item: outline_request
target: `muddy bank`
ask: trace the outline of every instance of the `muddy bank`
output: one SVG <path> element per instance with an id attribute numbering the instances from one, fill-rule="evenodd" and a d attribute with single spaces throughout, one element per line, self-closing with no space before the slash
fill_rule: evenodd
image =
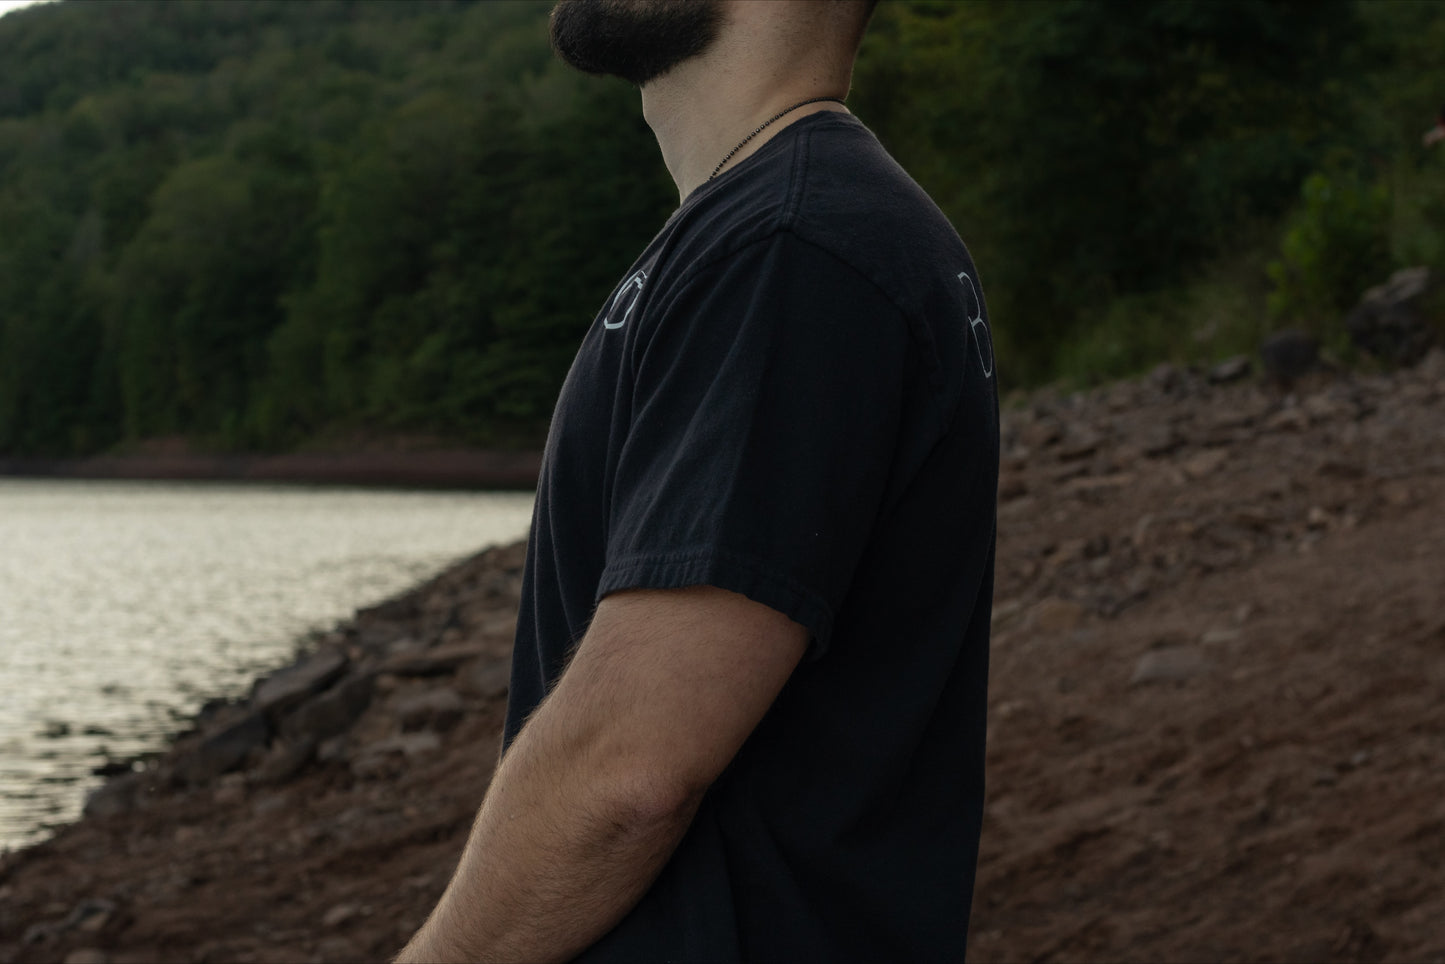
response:
<path id="1" fill-rule="evenodd" d="M 1445 354 L 1437 352 L 1415 369 L 1389 376 L 1315 376 L 1285 392 L 1233 371 L 1209 376 L 1164 367 L 1148 378 L 1078 395 L 1039 395 L 1006 414 L 989 744 L 989 786 L 970 952 L 974 960 L 1445 960 L 1445 592 Z M 518 545 L 478 555 L 412 592 L 357 614 L 295 666 L 258 682 L 248 701 L 210 707 L 169 753 L 109 783 L 81 822 L 0 865 L 0 961 L 330 961 L 386 959 L 420 923 L 447 881 L 496 758 L 522 554 Z"/>
<path id="2" fill-rule="evenodd" d="M 367 452 L 343 454 L 302 453 L 279 455 L 208 455 L 184 452 L 106 456 L 67 460 L 0 458 L 0 477 L 72 479 L 253 482 L 433 488 L 534 489 L 542 455 L 535 451 L 446 450 L 410 452 Z"/>

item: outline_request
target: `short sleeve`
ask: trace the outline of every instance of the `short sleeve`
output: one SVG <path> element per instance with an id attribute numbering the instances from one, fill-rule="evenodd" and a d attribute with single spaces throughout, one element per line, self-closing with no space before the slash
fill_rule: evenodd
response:
<path id="1" fill-rule="evenodd" d="M 836 615 L 878 517 L 898 440 L 910 355 L 909 330 L 897 309 L 872 283 L 825 251 L 785 233 L 753 244 L 694 275 L 674 293 L 665 292 L 646 309 L 632 353 L 632 414 L 612 479 L 605 564 L 597 598 L 622 589 L 711 585 L 746 595 L 802 624 L 812 634 L 811 656 L 826 651 Z"/>

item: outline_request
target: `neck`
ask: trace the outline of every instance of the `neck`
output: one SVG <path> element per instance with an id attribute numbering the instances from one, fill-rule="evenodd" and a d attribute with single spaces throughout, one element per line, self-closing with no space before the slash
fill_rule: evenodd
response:
<path id="1" fill-rule="evenodd" d="M 682 64 L 642 88 L 643 114 L 658 140 L 664 160 L 683 200 L 706 181 L 723 157 L 767 119 L 797 102 L 817 97 L 845 97 L 849 84 L 849 73 L 817 64 L 799 63 L 783 49 L 787 36 L 771 36 L 745 22 L 731 24 L 715 45 L 704 54 Z M 727 161 L 723 174 L 748 157 L 789 124 L 819 111 L 848 112 L 837 102 L 819 102 L 798 108 L 762 130 Z"/>

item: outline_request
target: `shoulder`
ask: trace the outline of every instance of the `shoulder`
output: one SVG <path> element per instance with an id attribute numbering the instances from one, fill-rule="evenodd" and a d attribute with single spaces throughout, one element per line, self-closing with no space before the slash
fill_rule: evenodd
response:
<path id="1" fill-rule="evenodd" d="M 981 285 L 968 250 L 944 214 L 862 123 L 850 115 L 820 112 L 790 126 L 732 173 L 699 189 L 673 217 L 657 241 L 649 271 L 656 307 L 679 303 L 673 298 L 704 289 L 729 292 L 728 299 L 746 299 L 749 291 L 777 291 L 779 285 L 802 286 L 818 293 L 829 287 L 850 292 L 860 308 L 849 316 L 861 323 L 867 314 L 860 309 L 886 304 L 910 340 L 946 407 L 958 399 L 961 379 L 992 375 L 992 349 Z"/>
<path id="2" fill-rule="evenodd" d="M 850 116 L 838 116 L 799 133 L 790 198 L 784 220 L 787 228 L 803 239 L 825 249 L 885 290 L 905 314 L 930 313 L 930 293 L 937 288 L 952 293 L 957 286 L 959 271 L 974 276 L 972 259 L 953 225 L 927 193 L 901 167 L 862 123 Z"/>
<path id="3" fill-rule="evenodd" d="M 972 257 L 953 225 L 930 197 L 887 152 L 867 128 L 850 116 L 842 116 L 800 132 L 786 222 L 787 230 L 830 254 L 881 290 L 906 321 L 925 358 L 934 384 L 948 407 L 968 396 L 984 401 L 992 392 L 993 348 L 982 287 Z"/>

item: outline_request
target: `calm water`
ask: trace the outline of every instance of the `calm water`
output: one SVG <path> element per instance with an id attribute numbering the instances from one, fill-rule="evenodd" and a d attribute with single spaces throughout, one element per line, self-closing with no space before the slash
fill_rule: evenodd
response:
<path id="1" fill-rule="evenodd" d="M 416 582 L 484 546 L 525 536 L 532 505 L 532 493 L 445 493 L 154 483 L 0 480 L 0 848 L 43 837 L 46 827 L 76 818 L 87 792 L 99 782 L 89 771 L 106 760 L 158 748 L 206 698 L 244 693 L 256 674 L 288 660 L 298 638 Z"/>

